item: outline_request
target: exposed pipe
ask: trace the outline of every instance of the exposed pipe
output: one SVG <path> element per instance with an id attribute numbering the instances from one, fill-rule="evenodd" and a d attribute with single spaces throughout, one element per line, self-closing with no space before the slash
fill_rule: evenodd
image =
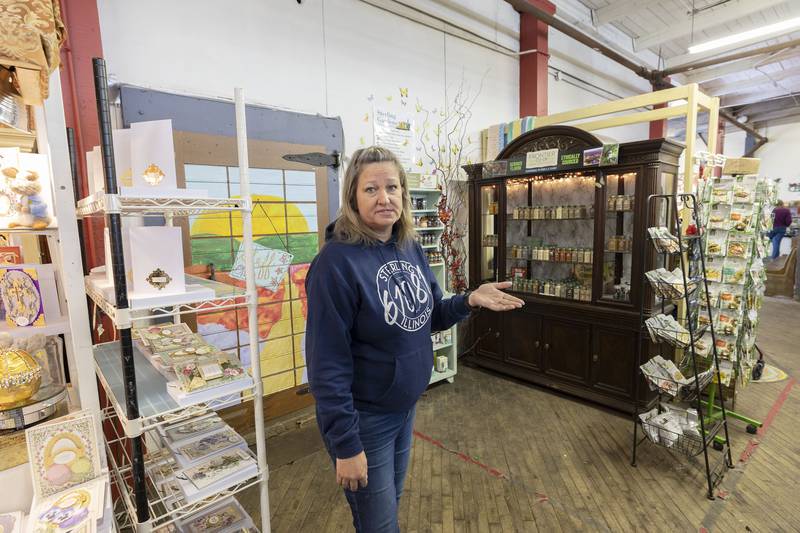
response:
<path id="1" fill-rule="evenodd" d="M 668 71 L 655 71 L 628 58 L 595 39 L 581 32 L 568 23 L 557 18 L 546 11 L 532 4 L 527 0 L 507 0 L 517 11 L 530 14 L 548 25 L 596 51 L 627 68 L 648 81 L 655 86 L 662 85 L 666 87 L 674 87 L 675 85 L 667 81 Z M 766 142 L 767 138 L 751 127 L 739 121 L 729 112 L 720 109 L 720 115 L 737 127 Z M 790 43 L 785 43 L 782 47 L 794 46 Z"/>
<path id="2" fill-rule="evenodd" d="M 652 82 L 652 78 L 653 71 L 646 67 L 637 63 L 612 49 L 603 43 L 583 33 L 568 23 L 557 18 L 546 11 L 530 3 L 526 0 L 507 0 L 517 11 L 530 14 L 546 24 L 604 55 L 631 70 L 640 76 Z"/>

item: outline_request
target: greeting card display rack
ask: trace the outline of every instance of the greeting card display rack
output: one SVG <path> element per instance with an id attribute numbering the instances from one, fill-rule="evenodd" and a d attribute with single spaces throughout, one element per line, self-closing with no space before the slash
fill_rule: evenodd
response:
<path id="1" fill-rule="evenodd" d="M 678 454 L 690 457 L 703 456 L 708 499 L 714 499 L 714 488 L 732 465 L 725 406 L 723 398 L 713 319 L 710 307 L 700 305 L 700 298 L 709 301 L 703 241 L 704 234 L 698 229 L 700 218 L 696 197 L 692 194 L 650 195 L 645 208 L 645 220 L 655 228 L 669 228 L 669 234 L 660 236 L 648 230 L 648 240 L 653 246 L 642 246 L 642 265 L 647 253 L 660 255 L 662 267 L 668 270 L 677 265 L 681 272 L 681 282 L 672 286 L 677 292 L 650 281 L 647 276 L 642 276 L 639 296 L 643 299 L 646 291 L 654 291 L 660 298 L 661 315 L 678 314 L 676 322 L 683 333 L 676 335 L 674 329 L 649 327 L 651 339 L 645 338 L 644 331 L 647 327 L 644 307 L 640 308 L 640 325 L 636 369 L 657 392 L 656 397 L 644 409 L 640 409 L 640 379 L 635 380 L 634 424 L 631 466 L 636 466 L 637 448 L 645 439 Z M 692 407 L 699 424 L 699 433 L 675 431 L 663 425 L 640 419 L 640 413 L 656 408 L 658 415 L 670 410 L 670 405 L 690 417 Z M 687 379 L 647 374 L 642 368 L 644 351 L 649 359 L 655 352 L 664 359 L 672 359 L 666 345 L 672 345 L 676 366 L 685 374 L 691 372 Z M 698 365 L 698 342 L 708 328 L 712 342 L 707 352 L 711 359 L 709 373 L 702 375 Z M 718 417 L 702 399 L 704 391 L 710 383 L 716 383 L 719 394 Z M 713 462 L 709 455 L 709 445 L 723 454 Z M 700 326 L 700 316 L 704 309 L 708 316 L 704 326 Z M 695 227 L 695 235 L 686 234 L 687 227 Z M 638 434 L 640 426 L 645 435 L 640 441 Z M 651 348 L 650 340 L 655 340 L 655 348 Z"/>
<path id="2" fill-rule="evenodd" d="M 116 176 L 105 60 L 94 58 L 93 63 L 98 116 L 100 128 L 105 194 L 78 201 L 78 217 L 104 216 L 110 237 L 111 256 L 114 284 L 114 301 L 109 301 L 102 291 L 96 289 L 90 276 L 86 277 L 87 294 L 112 320 L 119 340 L 94 346 L 95 372 L 106 393 L 107 405 L 103 410 L 107 435 L 106 443 L 113 481 L 125 508 L 117 519 L 118 524 L 127 524 L 139 531 L 150 531 L 173 523 L 255 485 L 260 487 L 261 531 L 270 532 L 270 521 L 263 407 L 263 391 L 259 353 L 254 349 L 250 359 L 253 381 L 235 392 L 226 387 L 215 396 L 212 388 L 201 403 L 179 405 L 168 393 L 166 380 L 134 345 L 132 339 L 132 323 L 159 318 L 180 322 L 181 314 L 244 308 L 248 310 L 249 346 L 258 347 L 257 304 L 254 264 L 245 107 L 241 89 L 234 90 L 241 194 L 239 198 L 214 199 L 202 198 L 126 198 L 119 195 L 118 181 Z M 244 251 L 246 282 L 246 290 L 216 282 L 192 277 L 191 282 L 214 290 L 214 296 L 187 302 L 185 298 L 173 305 L 139 308 L 129 305 L 122 237 L 122 216 L 161 216 L 171 226 L 173 218 L 217 212 L 240 212 L 242 221 L 242 246 Z M 152 431 L 161 426 L 189 419 L 221 407 L 253 400 L 258 469 L 256 475 L 200 501 L 190 503 L 175 496 L 160 494 L 145 467 L 160 460 L 163 454 L 150 443 L 155 442 Z"/>

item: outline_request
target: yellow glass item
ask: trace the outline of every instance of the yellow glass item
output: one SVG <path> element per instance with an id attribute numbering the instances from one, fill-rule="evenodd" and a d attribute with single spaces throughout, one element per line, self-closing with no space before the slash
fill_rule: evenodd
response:
<path id="1" fill-rule="evenodd" d="M 41 367 L 27 352 L 18 349 L 8 348 L 0 350 L 0 406 L 12 404 L 26 400 L 38 391 L 41 383 Z"/>

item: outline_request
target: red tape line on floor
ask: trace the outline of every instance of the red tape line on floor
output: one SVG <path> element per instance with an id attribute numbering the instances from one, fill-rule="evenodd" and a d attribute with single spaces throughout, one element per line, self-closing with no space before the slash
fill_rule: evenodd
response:
<path id="1" fill-rule="evenodd" d="M 758 436 L 763 436 L 766 432 L 783 406 L 796 382 L 796 378 L 790 378 L 790 380 L 774 402 L 764 421 L 762 426 L 758 430 Z M 740 463 L 746 463 L 751 457 L 760 443 L 751 438 L 740 457 Z"/>
<path id="2" fill-rule="evenodd" d="M 446 447 L 442 442 L 420 432 L 414 429 L 414 436 L 431 444 L 445 451 L 454 455 L 466 463 L 477 466 L 492 476 L 499 479 L 510 480 L 508 476 L 495 468 L 491 467 L 464 453 Z M 548 497 L 536 491 L 535 495 L 538 502 L 548 501 Z"/>

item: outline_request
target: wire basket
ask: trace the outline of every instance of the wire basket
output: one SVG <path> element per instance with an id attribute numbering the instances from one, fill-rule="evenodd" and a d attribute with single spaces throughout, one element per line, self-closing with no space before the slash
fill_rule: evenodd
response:
<path id="1" fill-rule="evenodd" d="M 640 424 L 648 440 L 655 444 L 676 452 L 689 456 L 696 456 L 702 453 L 705 445 L 707 447 L 711 440 L 715 437 L 722 425 L 721 421 L 715 423 L 712 427 L 707 429 L 705 440 L 699 435 L 691 433 L 673 431 L 650 422 L 640 420 Z"/>
<path id="2" fill-rule="evenodd" d="M 694 376 L 687 376 L 685 381 L 683 382 L 641 370 L 652 390 L 657 390 L 661 393 L 669 395 L 679 402 L 690 402 L 696 400 L 699 390 L 700 394 L 712 381 L 714 375 L 713 368 L 712 368 L 698 374 L 696 383 Z"/>
<path id="3" fill-rule="evenodd" d="M 678 300 L 684 298 L 684 288 L 683 283 L 671 283 L 664 281 L 648 279 L 657 297 L 667 300 Z M 691 297 L 697 290 L 699 286 L 697 280 L 692 279 L 687 281 L 688 289 L 688 296 Z"/>
<path id="4" fill-rule="evenodd" d="M 691 339 L 686 320 L 678 320 L 675 327 L 663 327 L 646 324 L 649 331 L 653 342 L 664 342 L 674 347 L 682 349 L 690 347 L 693 341 L 697 342 L 702 336 L 708 328 L 708 325 L 704 325 L 694 328 L 693 339 Z"/>

